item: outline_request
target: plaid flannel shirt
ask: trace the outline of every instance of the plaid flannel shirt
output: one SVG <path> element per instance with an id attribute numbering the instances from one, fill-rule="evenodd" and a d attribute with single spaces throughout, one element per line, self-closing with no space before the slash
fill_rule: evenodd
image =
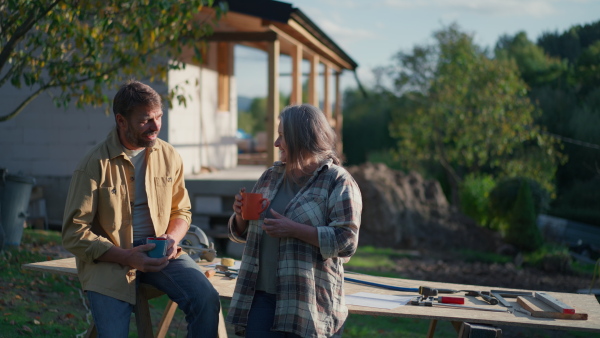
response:
<path id="1" fill-rule="evenodd" d="M 362 207 L 362 198 L 357 183 L 346 170 L 329 160 L 319 168 L 286 207 L 283 215 L 294 221 L 317 227 L 320 248 L 294 238 L 280 238 L 277 274 L 277 302 L 273 330 L 291 332 L 303 337 L 340 337 L 348 312 L 344 298 L 344 277 L 343 263 L 348 261 L 357 249 Z M 236 333 L 243 333 L 254 295 L 259 266 L 259 242 L 264 233 L 262 228 L 264 212 L 260 220 L 249 221 L 247 232 L 240 236 L 235 232 L 235 213 L 229 220 L 229 238 L 235 242 L 246 243 L 241 266 L 227 320 L 236 326 Z M 266 170 L 253 188 L 252 192 L 262 193 L 265 198 L 272 200 L 282 185 L 286 166 L 281 162 L 275 162 L 273 167 Z"/>

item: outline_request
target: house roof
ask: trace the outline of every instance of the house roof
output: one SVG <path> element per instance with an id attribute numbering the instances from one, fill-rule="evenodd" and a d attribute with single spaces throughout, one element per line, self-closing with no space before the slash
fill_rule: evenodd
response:
<path id="1" fill-rule="evenodd" d="M 309 49 L 307 53 L 317 53 L 337 68 L 342 69 L 355 70 L 359 65 L 325 33 L 303 12 L 289 3 L 271 0 L 217 0 L 216 5 L 227 3 L 229 11 L 219 22 L 215 28 L 216 40 L 225 39 L 223 33 L 227 32 L 233 36 L 232 32 L 261 33 L 275 32 L 285 42 L 281 48 L 281 53 L 290 55 L 295 44 L 301 44 Z M 266 50 L 266 44 L 261 43 L 260 39 L 270 40 L 269 35 L 237 35 L 236 41 L 259 49 Z"/>

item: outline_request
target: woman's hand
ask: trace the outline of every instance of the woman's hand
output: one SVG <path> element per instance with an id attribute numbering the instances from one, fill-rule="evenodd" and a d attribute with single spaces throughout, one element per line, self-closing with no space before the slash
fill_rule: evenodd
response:
<path id="1" fill-rule="evenodd" d="M 262 228 L 269 236 L 277 238 L 286 237 L 293 237 L 318 247 L 320 246 L 318 238 L 318 232 L 316 228 L 312 226 L 295 222 L 272 209 L 270 210 L 274 218 L 265 218 L 263 222 Z"/>
<path id="2" fill-rule="evenodd" d="M 239 193 L 235 195 L 235 201 L 234 199 L 233 209 L 235 213 L 235 220 L 236 224 L 235 225 L 238 235 L 242 234 L 245 230 L 247 227 L 247 221 L 243 220 L 242 214 L 243 198 L 241 194 L 245 192 L 246 192 L 246 188 L 242 187 L 239 192 Z"/>
<path id="3" fill-rule="evenodd" d="M 277 238 L 284 237 L 294 237 L 294 231 L 298 223 L 294 222 L 288 218 L 276 212 L 275 210 L 271 209 L 270 211 L 274 218 L 264 218 L 262 229 L 266 232 L 269 236 Z"/>

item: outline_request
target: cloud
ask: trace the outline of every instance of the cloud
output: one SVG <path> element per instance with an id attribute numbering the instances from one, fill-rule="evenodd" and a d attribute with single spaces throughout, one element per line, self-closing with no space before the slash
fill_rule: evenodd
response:
<path id="1" fill-rule="evenodd" d="M 349 27 L 347 21 L 336 12 L 328 13 L 320 9 L 312 7 L 307 7 L 302 9 L 311 19 L 316 24 L 333 40 L 341 47 L 344 48 L 350 45 L 355 44 L 368 39 L 381 39 L 381 36 L 374 30 L 366 29 L 355 27 Z M 371 25 L 369 26 L 375 29 L 380 29 L 382 28 Z M 329 0 L 335 2 L 336 0 Z"/>
<path id="2" fill-rule="evenodd" d="M 473 13 L 492 16 L 510 16 L 514 15 L 525 16 L 540 17 L 558 13 L 558 9 L 553 4 L 557 4 L 558 0 L 551 1 L 545 0 L 417 0 L 413 1 L 403 0 L 384 0 L 379 3 L 383 7 L 399 9 L 412 9 L 416 8 L 429 9 L 434 8 L 463 13 Z M 586 0 L 570 0 L 562 2 L 580 2 Z"/>

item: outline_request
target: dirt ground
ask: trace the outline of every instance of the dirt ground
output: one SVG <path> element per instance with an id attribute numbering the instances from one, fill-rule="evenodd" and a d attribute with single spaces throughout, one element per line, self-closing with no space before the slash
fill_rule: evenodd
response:
<path id="1" fill-rule="evenodd" d="M 588 289 L 592 281 L 591 276 L 573 272 L 567 273 L 548 272 L 540 269 L 526 266 L 519 268 L 513 263 L 497 264 L 471 263 L 452 258 L 452 255 L 444 254 L 437 252 L 423 252 L 417 257 L 396 259 L 395 271 L 404 276 L 411 279 L 430 281 L 487 286 L 498 288 L 513 288 L 540 291 L 568 292 L 573 293 L 581 289 Z"/>

